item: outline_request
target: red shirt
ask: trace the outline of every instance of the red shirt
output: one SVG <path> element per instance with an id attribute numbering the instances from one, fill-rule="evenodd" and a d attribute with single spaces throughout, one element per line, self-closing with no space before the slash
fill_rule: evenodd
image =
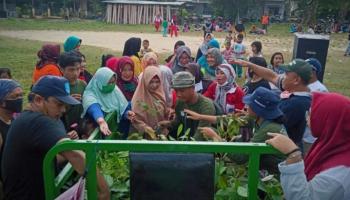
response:
<path id="1" fill-rule="evenodd" d="M 244 104 L 242 100 L 244 95 L 244 93 L 240 87 L 238 85 L 235 89 L 233 88 L 229 91 L 226 94 L 226 106 L 225 113 L 227 113 L 228 109 L 226 108 L 242 109 L 244 108 Z M 203 95 L 215 101 L 217 82 L 212 82 L 209 86 L 205 93 Z"/>

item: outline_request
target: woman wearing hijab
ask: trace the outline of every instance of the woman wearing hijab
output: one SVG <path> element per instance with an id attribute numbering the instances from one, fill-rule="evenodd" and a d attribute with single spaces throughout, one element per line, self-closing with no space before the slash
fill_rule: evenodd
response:
<path id="1" fill-rule="evenodd" d="M 220 107 L 224 113 L 231 113 L 235 111 L 235 109 L 239 109 L 239 110 L 243 109 L 244 105 L 243 100 L 244 93 L 241 88 L 237 85 L 235 81 L 236 75 L 232 67 L 228 64 L 222 64 L 217 67 L 216 72 L 216 81 L 212 83 L 203 95 L 211 99 L 220 106 Z"/>
<path id="2" fill-rule="evenodd" d="M 125 42 L 123 53 L 122 55 L 125 56 L 129 56 L 134 63 L 134 73 L 137 78 L 141 73 L 142 71 L 141 61 L 139 55 L 139 54 L 141 47 L 141 38 L 137 38 L 134 37 L 130 38 Z"/>
<path id="3" fill-rule="evenodd" d="M 166 59 L 165 60 L 166 64 L 167 63 L 166 65 L 170 67 L 171 66 L 172 66 L 174 61 L 176 57 L 176 50 L 181 46 L 185 46 L 185 43 L 182 41 L 180 40 L 176 42 L 174 46 L 174 51 L 172 55 L 171 55 Z"/>
<path id="4" fill-rule="evenodd" d="M 104 135 L 110 135 L 111 133 L 107 124 L 104 118 L 105 114 L 113 112 L 117 112 L 117 122 L 123 123 L 127 122 L 127 118 L 131 119 L 134 115 L 128 106 L 128 102 L 120 90 L 116 85 L 117 78 L 114 72 L 108 68 L 104 67 L 97 70 L 95 74 L 90 82 L 87 86 L 84 92 L 83 97 L 83 106 L 84 110 L 82 114 L 83 118 L 86 115 L 91 118 L 98 124 L 101 131 Z M 122 132 L 126 135 L 128 133 Z"/>
<path id="5" fill-rule="evenodd" d="M 145 70 L 143 74 L 141 79 L 131 103 L 133 112 L 137 114 L 136 115 L 132 125 L 141 133 L 154 133 L 157 128 L 158 121 L 168 120 L 169 116 L 169 111 L 166 105 L 165 99 L 165 95 L 163 89 L 163 85 L 161 77 L 161 72 L 159 68 L 155 66 L 148 66 Z"/>
<path id="6" fill-rule="evenodd" d="M 210 33 L 206 33 L 204 37 L 204 40 L 200 47 L 198 48 L 197 53 L 195 60 L 196 62 L 204 55 L 206 55 L 208 48 L 208 42 L 213 39 L 214 39 L 214 36 Z"/>
<path id="7" fill-rule="evenodd" d="M 147 66 L 158 66 L 158 57 L 156 53 L 154 52 L 149 52 L 145 54 L 144 55 L 141 62 L 142 64 L 142 68 L 144 71 L 146 67 L 147 69 Z"/>
<path id="8" fill-rule="evenodd" d="M 162 82 L 163 88 L 165 94 L 166 104 L 169 108 L 170 107 L 173 105 L 173 100 L 171 84 L 173 74 L 170 68 L 164 65 L 159 65 L 158 62 L 158 57 L 156 53 L 152 52 L 149 52 L 145 54 L 142 60 L 142 62 L 143 70 L 144 70 L 149 66 L 158 66 L 161 72 L 161 77 L 160 77 Z M 140 80 L 142 79 L 142 74 L 137 78 Z"/>
<path id="9" fill-rule="evenodd" d="M 134 75 L 134 64 L 130 57 L 124 56 L 118 60 L 116 69 L 115 71 L 117 75 L 117 85 L 118 87 L 122 92 L 128 101 L 131 101 L 135 91 L 138 84 L 137 78 Z"/>
<path id="10" fill-rule="evenodd" d="M 173 73 L 174 74 L 180 71 L 184 71 L 184 65 L 185 65 L 191 62 L 191 51 L 189 47 L 185 46 L 180 46 L 176 51 L 176 58 L 172 65 L 171 69 Z"/>
<path id="11" fill-rule="evenodd" d="M 220 48 L 210 48 L 205 56 L 203 55 L 197 62 L 201 68 L 201 70 L 203 73 L 203 91 L 205 92 L 208 87 L 211 83 L 212 81 L 216 79 L 216 73 L 215 75 L 216 67 L 219 66 L 221 64 L 227 63 L 224 59 L 219 49 Z"/>
<path id="12" fill-rule="evenodd" d="M 195 63 L 190 63 L 185 65 L 184 66 L 184 70 L 190 72 L 195 78 L 195 91 L 199 93 L 201 93 L 203 89 L 202 78 L 203 80 L 203 74 L 201 70 L 199 65 Z"/>
<path id="13" fill-rule="evenodd" d="M 80 46 L 82 42 L 82 41 L 79 37 L 73 36 L 69 36 L 64 43 L 64 51 L 67 52 L 71 51 L 72 50 L 77 50 L 79 51 Z"/>
<path id="14" fill-rule="evenodd" d="M 273 133 L 269 133 L 273 138 L 266 141 L 266 143 L 270 144 L 283 153 L 287 155 L 287 159 L 278 165 L 281 175 L 281 183 L 284 193 L 285 198 L 289 200 L 310 199 L 310 200 L 327 199 L 346 200 L 350 199 L 350 132 L 350 99 L 339 94 L 333 93 L 313 93 L 311 108 L 311 112 L 307 113 L 308 122 L 313 136 L 317 138 L 303 162 L 302 153 L 298 147 L 288 137 Z"/>
<path id="15" fill-rule="evenodd" d="M 113 56 L 114 57 L 111 57 L 106 61 L 104 66 L 102 67 L 107 67 L 112 70 L 112 71 L 116 73 L 116 70 L 119 60 L 118 58 Z"/>
<path id="16" fill-rule="evenodd" d="M 33 75 L 32 84 L 34 84 L 43 76 L 48 75 L 59 76 L 63 76 L 63 75 L 57 63 L 60 55 L 60 45 L 58 44 L 46 44 L 44 45 L 43 45 L 40 51 L 38 51 L 37 55 L 39 59 L 34 70 Z"/>

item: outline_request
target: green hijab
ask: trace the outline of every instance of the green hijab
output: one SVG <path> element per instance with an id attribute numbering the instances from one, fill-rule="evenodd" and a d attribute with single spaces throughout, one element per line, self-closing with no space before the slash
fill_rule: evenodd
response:
<path id="1" fill-rule="evenodd" d="M 110 79 L 115 75 L 113 71 L 107 67 L 103 67 L 98 69 L 86 88 L 83 95 L 83 106 L 84 110 L 82 116 L 86 115 L 87 110 L 92 104 L 97 103 L 101 106 L 102 111 L 106 113 L 117 112 L 117 121 L 119 122 L 121 116 L 125 111 L 128 105 L 128 102 L 118 87 L 116 85 L 112 92 L 108 93 L 104 93 L 100 90 L 102 90 L 103 86 L 107 86 Z"/>
<path id="2" fill-rule="evenodd" d="M 64 51 L 67 52 L 68 52 L 75 49 L 80 43 L 81 45 L 82 40 L 79 38 L 75 36 L 71 36 L 67 38 L 63 46 L 64 46 Z"/>

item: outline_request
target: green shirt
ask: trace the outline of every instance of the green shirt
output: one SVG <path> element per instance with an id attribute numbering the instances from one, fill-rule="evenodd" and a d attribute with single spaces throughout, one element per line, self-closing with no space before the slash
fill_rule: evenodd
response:
<path id="1" fill-rule="evenodd" d="M 83 107 L 82 104 L 78 104 L 80 105 L 72 105 L 68 106 L 66 112 L 63 117 L 63 119 L 66 130 L 69 130 L 71 125 L 75 123 L 81 124 L 80 123 L 81 119 L 81 115 L 83 111 Z M 70 94 L 80 94 L 82 97 L 87 84 L 83 81 L 79 79 L 78 79 L 75 85 L 70 85 Z"/>
<path id="2" fill-rule="evenodd" d="M 198 127 L 210 127 L 211 125 L 209 122 L 205 121 L 198 121 L 189 119 L 184 117 L 181 113 L 183 113 L 184 109 L 188 109 L 201 114 L 210 115 L 215 115 L 215 109 L 214 105 L 212 101 L 206 97 L 205 97 L 200 94 L 198 94 L 198 101 L 195 103 L 190 105 L 180 100 L 177 100 L 175 109 L 176 117 L 172 124 L 170 134 L 175 138 L 177 138 L 176 133 L 177 135 L 177 130 L 180 124 L 183 124 L 183 130 L 180 136 L 184 134 L 187 129 L 190 128 L 190 136 L 195 138 L 194 139 L 198 141 L 201 141 L 206 140 L 205 139 L 202 134 L 198 131 Z"/>
<path id="3" fill-rule="evenodd" d="M 271 121 L 265 120 L 259 125 L 255 125 L 255 130 L 253 136 L 250 141 L 250 142 L 257 143 L 265 143 L 266 140 L 270 138 L 267 134 L 268 132 L 277 133 L 285 133 L 285 129 L 284 129 L 282 124 L 279 124 Z M 277 173 L 278 172 L 278 168 L 277 167 L 278 163 L 282 161 L 282 157 L 278 155 L 262 155 L 261 157 L 260 168 L 265 169 L 273 173 Z M 231 154 L 230 157 L 233 160 L 238 164 L 242 164 L 247 162 L 249 158 L 249 156 L 245 154 Z"/>

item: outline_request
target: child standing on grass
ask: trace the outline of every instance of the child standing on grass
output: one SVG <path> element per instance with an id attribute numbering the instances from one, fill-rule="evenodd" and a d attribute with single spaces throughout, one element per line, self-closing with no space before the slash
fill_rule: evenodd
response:
<path id="1" fill-rule="evenodd" d="M 231 45 L 231 43 L 232 39 L 233 41 L 232 30 L 230 30 L 229 29 L 228 34 L 225 38 L 225 40 L 224 44 L 226 45 L 228 41 Z"/>
<path id="2" fill-rule="evenodd" d="M 162 23 L 163 31 L 163 37 L 167 37 L 168 27 L 168 20 L 165 19 Z"/>
<path id="3" fill-rule="evenodd" d="M 140 57 L 141 57 L 145 56 L 143 55 L 149 52 L 153 52 L 154 51 L 150 48 L 149 47 L 149 40 L 145 39 L 144 41 L 143 39 L 142 45 L 143 47 L 140 51 Z"/>
<path id="4" fill-rule="evenodd" d="M 178 35 L 177 29 L 177 25 L 176 25 L 175 21 L 172 20 L 171 22 L 170 29 L 170 34 L 172 38 L 174 34 L 176 38 Z"/>
<path id="5" fill-rule="evenodd" d="M 233 55 L 234 59 L 244 59 L 244 56 L 246 52 L 246 47 L 243 43 L 243 34 L 238 34 L 237 38 L 233 46 Z M 234 64 L 234 68 L 239 78 L 241 78 L 243 73 L 242 68 L 243 67 L 237 64 Z"/>
<path id="6" fill-rule="evenodd" d="M 231 59 L 232 59 L 233 55 L 234 55 L 233 53 L 233 49 L 231 47 L 231 42 L 229 41 L 225 41 L 225 48 L 221 53 L 225 60 L 228 61 Z M 232 66 L 231 64 L 232 68 L 234 68 L 233 65 Z"/>

